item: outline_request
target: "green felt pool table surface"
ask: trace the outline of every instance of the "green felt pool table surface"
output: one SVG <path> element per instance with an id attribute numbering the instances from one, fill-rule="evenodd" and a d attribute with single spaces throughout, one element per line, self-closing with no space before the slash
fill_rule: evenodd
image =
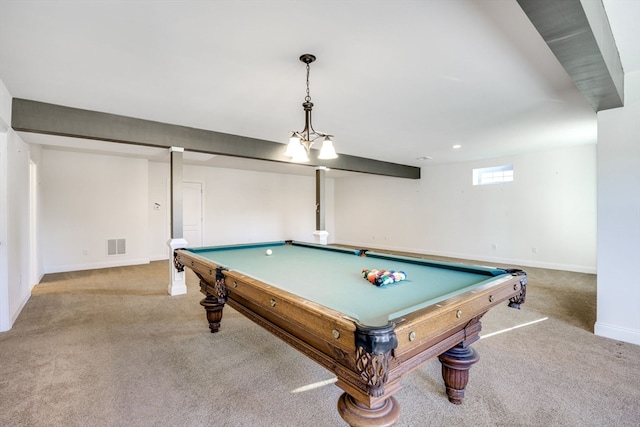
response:
<path id="1" fill-rule="evenodd" d="M 266 242 L 268 243 L 222 246 L 206 248 L 187 249 L 193 253 L 225 267 L 352 317 L 365 325 L 381 326 L 408 313 L 482 286 L 502 275 L 511 276 L 501 269 L 433 261 L 367 251 L 365 256 L 359 256 L 359 251 L 304 243 Z M 406 280 L 378 287 L 363 278 L 362 269 L 394 270 L 406 272 Z M 265 255 L 268 249 L 272 250 L 272 255 Z"/>

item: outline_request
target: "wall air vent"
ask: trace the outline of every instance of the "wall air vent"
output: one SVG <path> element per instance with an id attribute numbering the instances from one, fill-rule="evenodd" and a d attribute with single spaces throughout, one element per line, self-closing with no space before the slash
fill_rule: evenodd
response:
<path id="1" fill-rule="evenodd" d="M 123 239 L 107 239 L 107 256 L 122 255 L 126 253 L 126 239 L 122 238 Z"/>

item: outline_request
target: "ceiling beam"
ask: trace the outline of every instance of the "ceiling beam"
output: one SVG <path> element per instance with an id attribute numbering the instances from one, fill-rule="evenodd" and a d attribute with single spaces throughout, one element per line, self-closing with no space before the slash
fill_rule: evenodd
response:
<path id="1" fill-rule="evenodd" d="M 613 108 L 622 107 L 624 103 L 624 73 L 617 49 L 604 7 L 601 1 L 561 0 L 517 0 L 523 10 L 583 95 L 588 101 L 596 112 Z"/>
<path id="2" fill-rule="evenodd" d="M 12 128 L 17 131 L 45 134 L 164 148 L 181 147 L 189 151 L 286 163 L 292 163 L 284 155 L 285 145 L 280 143 L 206 130 L 75 108 L 29 100 L 14 98 L 12 104 Z M 309 167 L 323 166 L 332 169 L 403 178 L 420 179 L 420 168 L 342 154 L 337 159 L 327 160 L 317 159 L 318 150 L 312 150 Z"/>

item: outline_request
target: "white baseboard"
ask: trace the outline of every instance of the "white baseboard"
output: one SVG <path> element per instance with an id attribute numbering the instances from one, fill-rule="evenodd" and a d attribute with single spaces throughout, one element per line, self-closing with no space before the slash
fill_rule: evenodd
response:
<path id="1" fill-rule="evenodd" d="M 336 242 L 336 244 L 342 244 L 360 247 L 364 249 L 375 247 L 392 251 L 399 251 L 429 255 L 488 263 L 498 268 L 521 267 L 530 267 L 590 274 L 596 274 L 597 270 L 595 266 L 576 265 L 546 262 L 529 259 L 520 259 L 503 257 L 494 257 L 476 254 L 470 254 L 453 252 L 433 251 L 428 251 L 423 248 L 402 247 L 390 246 L 386 245 L 364 244 L 360 242 Z"/>
<path id="2" fill-rule="evenodd" d="M 546 269 L 581 273 L 592 274 L 597 274 L 597 270 L 595 266 L 588 266 L 545 262 L 529 259 L 504 258 L 498 257 L 489 257 L 480 255 L 444 253 L 432 253 L 435 255 L 454 258 L 474 260 L 478 261 L 491 263 L 499 268 L 507 268 L 517 266 L 525 268 L 530 267 Z"/>
<path id="3" fill-rule="evenodd" d="M 594 331 L 595 335 L 604 337 L 633 344 L 640 345 L 640 330 L 636 330 L 622 327 L 614 325 L 607 324 L 600 322 L 595 323 Z"/>
<path id="4" fill-rule="evenodd" d="M 31 297 L 31 293 L 29 290 L 29 292 L 22 296 L 20 299 L 17 309 L 12 313 L 11 314 L 10 320 L 10 324 L 7 330 L 11 329 L 21 312 L 30 298 Z M 4 332 L 5 331 L 0 331 L 0 332 Z"/>
<path id="5" fill-rule="evenodd" d="M 82 264 L 62 265 L 47 267 L 45 269 L 45 274 L 58 273 L 63 272 L 76 271 L 98 269 L 134 265 L 147 264 L 151 261 L 148 257 L 135 259 L 125 258 L 118 260 L 98 262 Z"/>

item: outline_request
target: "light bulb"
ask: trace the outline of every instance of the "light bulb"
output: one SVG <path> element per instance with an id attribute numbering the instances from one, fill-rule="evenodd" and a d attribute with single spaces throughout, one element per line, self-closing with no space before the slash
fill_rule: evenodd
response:
<path id="1" fill-rule="evenodd" d="M 338 157 L 332 142 L 330 138 L 326 136 L 323 140 L 322 146 L 318 157 L 320 159 L 334 159 Z"/>

